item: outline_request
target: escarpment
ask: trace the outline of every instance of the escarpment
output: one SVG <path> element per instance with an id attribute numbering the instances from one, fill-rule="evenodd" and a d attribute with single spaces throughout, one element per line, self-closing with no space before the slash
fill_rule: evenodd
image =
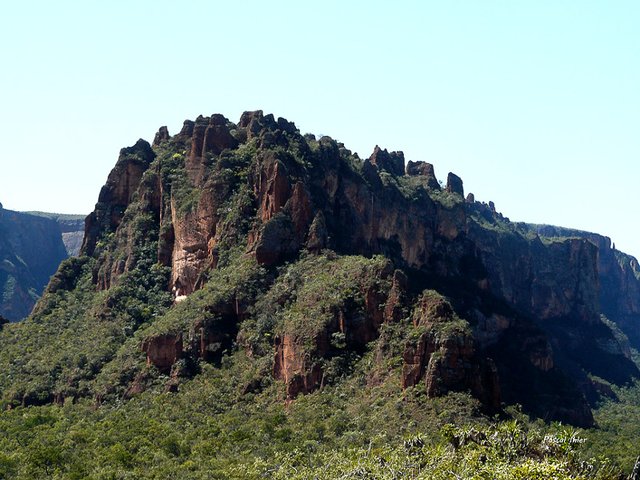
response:
<path id="1" fill-rule="evenodd" d="M 0 315 L 11 321 L 21 320 L 28 315 L 62 260 L 68 256 L 64 243 L 60 224 L 39 211 L 32 214 L 3 209 L 0 203 Z"/>
<path id="2" fill-rule="evenodd" d="M 430 162 L 405 161 L 404 154 L 377 147 L 364 161 L 332 138 L 301 134 L 292 122 L 256 111 L 244 113 L 237 125 L 219 114 L 184 122 L 182 130 L 173 136 L 162 126 L 151 145 L 142 140 L 123 150 L 100 195 L 95 210 L 87 219 L 82 255 L 94 258 L 81 268 L 100 292 L 93 314 L 102 322 L 122 321 L 123 342 L 139 341 L 133 351 L 144 360 L 133 374 L 122 350 L 105 355 L 124 379 L 137 378 L 129 393 L 144 389 L 142 369 L 171 375 L 170 391 L 178 390 L 180 378 L 198 374 L 201 362 L 221 363 L 224 357 L 238 352 L 250 359 L 269 359 L 269 369 L 261 364 L 260 378 L 249 379 L 245 391 L 257 391 L 267 375 L 282 386 L 286 402 L 351 376 L 358 360 L 374 351 L 375 364 L 365 376 L 368 382 L 393 381 L 398 391 L 421 388 L 429 398 L 464 391 L 479 399 L 488 412 L 498 412 L 504 403 L 518 403 L 535 415 L 590 425 L 593 421 L 587 401 L 597 398 L 593 382 L 622 384 L 640 376 L 611 324 L 601 318 L 633 324 L 638 313 L 637 264 L 615 260 L 592 238 L 577 236 L 555 238 L 511 222 L 489 206 L 464 193 L 463 179 L 450 172 L 442 187 Z M 151 297 L 168 303 L 157 310 L 144 309 Z M 616 288 L 623 288 L 630 299 L 616 297 Z M 107 394 L 116 387 L 100 385 Z"/>
<path id="3" fill-rule="evenodd" d="M 635 349 L 640 348 L 640 334 L 637 327 L 640 317 L 640 267 L 636 258 L 617 250 L 609 237 L 593 233 L 548 225 L 530 225 L 522 224 L 523 228 L 529 229 L 542 237 L 558 239 L 586 239 L 597 248 L 597 273 L 600 287 L 598 297 L 601 313 L 613 320 L 617 325 L 628 337 Z"/>

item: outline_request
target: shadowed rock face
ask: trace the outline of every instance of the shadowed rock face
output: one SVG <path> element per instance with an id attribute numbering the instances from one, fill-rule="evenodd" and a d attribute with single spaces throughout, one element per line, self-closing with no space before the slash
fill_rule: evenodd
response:
<path id="1" fill-rule="evenodd" d="M 446 188 L 447 192 L 459 194 L 460 196 L 464 197 L 464 193 L 463 184 L 462 180 L 456 175 L 450 172 L 448 175 Z"/>
<path id="2" fill-rule="evenodd" d="M 154 336 L 148 339 L 143 343 L 142 348 L 147 356 L 147 363 L 154 366 L 160 370 L 166 372 L 170 370 L 174 363 L 182 357 L 182 335 L 178 334 L 173 335 L 172 334 Z"/>
<path id="3" fill-rule="evenodd" d="M 640 349 L 640 330 L 638 326 L 640 322 L 640 267 L 637 259 L 616 249 L 610 238 L 593 233 L 546 225 L 526 225 L 527 228 L 543 237 L 555 238 L 582 239 L 587 240 L 597 248 L 597 269 L 598 281 L 600 285 L 598 299 L 601 312 L 610 319 L 615 321 L 618 326 L 628 337 L 633 347 Z"/>
<path id="4" fill-rule="evenodd" d="M 593 359 L 606 349 L 623 367 L 615 382 L 625 382 L 638 374 L 624 355 L 615 353 L 613 333 L 600 322 L 600 304 L 632 324 L 640 311 L 637 262 L 614 261 L 602 252 L 604 247 L 586 236 L 548 240 L 516 228 L 490 205 L 480 204 L 471 193 L 465 201 L 462 179 L 450 172 L 443 190 L 430 163 L 405 161 L 402 152 L 389 152 L 376 146 L 372 155 L 363 161 L 328 136 L 318 140 L 302 136 L 292 122 L 256 111 L 244 113 L 237 125 L 218 114 L 185 122 L 181 131 L 172 137 L 164 126 L 156 135 L 153 148 L 143 140 L 124 150 L 101 192 L 95 211 L 87 219 L 83 253 L 101 259 L 95 282 L 106 289 L 134 264 L 136 248 L 150 242 L 158 242 L 157 261 L 171 269 L 170 288 L 179 299 L 202 287 L 208 271 L 217 267 L 232 238 L 240 238 L 238 247 L 269 269 L 295 259 L 304 251 L 316 253 L 328 248 L 341 255 L 385 255 L 398 270 L 385 272 L 388 289 L 361 291 L 366 304 L 357 312 L 336 310 L 333 323 L 314 335 L 312 355 L 317 360 L 332 356 L 332 334 L 345 334 L 348 345 L 357 349 L 378 338 L 382 324 L 405 321 L 407 311 L 414 311 L 415 342 L 404 346 L 402 388 L 423 385 L 430 397 L 453 391 L 470 391 L 490 409 L 498 409 L 502 399 L 523 403 L 522 396 L 539 401 L 533 385 L 519 384 L 511 366 L 518 364 L 531 371 L 544 395 L 557 395 L 556 417 L 587 425 L 592 422 L 590 411 L 576 385 L 586 384 L 586 372 L 597 370 L 586 351 L 594 349 Z M 323 385 L 322 362 L 312 361 L 296 332 L 283 332 L 275 341 L 273 375 L 287 384 L 287 399 L 313 390 Z M 220 338 L 209 326 L 195 335 L 205 344 L 182 349 L 182 339 L 151 339 L 144 347 L 151 364 L 165 370 L 185 352 L 199 351 L 199 358 Z M 445 291 L 450 300 L 425 304 L 423 294 L 426 288 Z M 118 245 L 119 257 L 101 251 L 100 244 L 108 240 Z M 149 222 L 145 239 L 133 226 L 135 217 Z M 546 391 L 559 379 L 574 386 L 561 392 Z M 613 290 L 620 288 L 635 299 L 620 299 Z"/>
<path id="5" fill-rule="evenodd" d="M 3 209 L 0 206 L 0 314 L 10 321 L 17 321 L 27 316 L 31 311 L 38 298 L 63 259 L 68 257 L 63 241 L 60 225 L 51 219 Z"/>
<path id="6" fill-rule="evenodd" d="M 369 159 L 369 162 L 374 165 L 381 171 L 386 171 L 394 175 L 403 175 L 405 170 L 404 161 L 404 156 L 402 152 L 393 152 L 389 153 L 386 149 L 381 149 L 380 147 L 376 146 L 373 153 Z"/>

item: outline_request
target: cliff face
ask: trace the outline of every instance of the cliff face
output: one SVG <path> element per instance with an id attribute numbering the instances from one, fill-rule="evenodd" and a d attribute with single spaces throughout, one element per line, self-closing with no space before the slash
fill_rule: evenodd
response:
<path id="1" fill-rule="evenodd" d="M 67 257 L 59 225 L 54 220 L 8 210 L 0 208 L 0 314 L 12 321 L 20 320 L 28 315 L 44 288 L 62 260 Z"/>
<path id="2" fill-rule="evenodd" d="M 599 286 L 599 304 L 601 312 L 616 323 L 621 330 L 626 334 L 634 348 L 640 349 L 640 332 L 637 327 L 640 323 L 640 268 L 637 259 L 616 249 L 609 237 L 589 232 L 547 225 L 527 225 L 526 227 L 535 232 L 544 238 L 561 239 L 585 239 L 592 243 L 597 249 L 597 270 Z"/>
<path id="3" fill-rule="evenodd" d="M 302 136 L 293 123 L 258 111 L 244 113 L 237 125 L 218 114 L 186 122 L 174 137 L 162 126 L 151 145 L 142 140 L 123 151 L 101 192 L 95 210 L 87 219 L 78 272 L 91 268 L 90 280 L 101 292 L 90 315 L 118 320 L 116 312 L 123 311 L 122 330 L 129 337 L 136 328 L 146 328 L 137 350 L 145 356 L 145 365 L 171 375 L 169 390 L 176 390 L 181 376 L 192 374 L 199 361 L 216 362 L 235 345 L 250 358 L 270 358 L 270 375 L 284 384 L 287 402 L 349 374 L 353 359 L 372 349 L 376 365 L 367 381 L 376 383 L 389 376 L 381 366 L 398 363 L 397 388 L 422 388 L 430 398 L 454 391 L 470 392 L 481 401 L 487 411 L 497 412 L 503 403 L 519 403 L 532 414 L 590 426 L 593 420 L 587 403 L 606 382 L 624 383 L 639 375 L 619 339 L 599 315 L 605 310 L 612 322 L 632 321 L 639 300 L 632 279 L 636 275 L 632 267 L 614 269 L 591 237 L 542 238 L 468 196 L 465 201 L 463 181 L 451 172 L 444 187 L 437 181 L 433 165 L 423 162 L 405 162 L 402 152 L 389 152 L 378 147 L 363 161 L 330 137 Z M 174 304 L 159 321 L 146 303 L 156 287 L 170 293 Z M 140 372 L 128 387 L 127 396 L 142 389 L 149 374 Z M 54 283 L 74 289 L 70 263 Z M 601 289 L 604 271 L 616 270 L 613 286 Z M 620 299 L 613 290 L 624 285 L 631 299 Z M 72 380 L 58 388 L 74 392 Z M 246 392 L 258 388 L 255 380 L 247 384 Z M 44 300 L 39 313 L 49 311 Z"/>
<path id="4" fill-rule="evenodd" d="M 25 213 L 54 220 L 60 228 L 62 236 L 62 240 L 65 246 L 68 256 L 78 256 L 84 236 L 85 219 L 86 215 L 68 214 L 61 214 L 38 211 L 30 211 Z"/>

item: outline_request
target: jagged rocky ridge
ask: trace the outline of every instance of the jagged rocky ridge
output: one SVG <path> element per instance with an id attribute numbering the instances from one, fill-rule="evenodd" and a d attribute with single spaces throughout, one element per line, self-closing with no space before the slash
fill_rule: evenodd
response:
<path id="1" fill-rule="evenodd" d="M 640 375 L 618 328 L 632 334 L 637 312 L 637 275 L 597 235 L 555 235 L 530 226 L 508 222 L 494 207 L 464 196 L 463 181 L 451 172 L 442 188 L 430 163 L 405 161 L 402 153 L 377 148 L 363 161 L 332 138 L 300 134 L 294 123 L 259 112 L 245 112 L 236 125 L 219 114 L 188 121 L 174 137 L 162 126 L 151 145 L 142 140 L 124 150 L 101 191 L 94 212 L 87 217 L 81 257 L 63 265 L 36 310 L 36 318 L 51 311 L 53 294 L 77 289 L 84 271 L 105 299 L 92 313 L 101 326 L 119 306 L 120 296 L 141 271 L 155 273 L 166 296 L 158 295 L 167 305 L 137 316 L 115 339 L 115 345 L 97 361 L 88 387 L 70 376 L 38 393 L 46 401 L 77 395 L 93 395 L 101 402 L 120 387 L 128 397 L 145 389 L 156 371 L 169 375 L 167 390 L 178 391 L 181 377 L 197 374 L 197 361 L 218 362 L 225 348 L 242 348 L 248 356 L 270 358 L 268 374 L 285 385 L 286 402 L 332 381 L 331 372 L 354 356 L 374 348 L 377 365 L 368 381 L 385 381 L 384 358 L 400 358 L 398 388 L 422 388 L 429 397 L 469 390 L 492 413 L 505 404 L 519 403 L 532 415 L 589 426 L 593 421 L 588 402 L 611 392 L 607 385 L 627 383 Z M 125 360 L 137 351 L 144 355 L 147 366 L 125 370 Z M 110 370 L 118 370 L 119 386 L 104 380 Z M 261 388 L 259 375 L 244 386 L 247 392 Z M 623 282 L 629 299 L 615 293 Z M 23 392 L 23 403 L 32 403 L 34 396 Z M 148 301 L 147 291 L 136 297 Z"/>

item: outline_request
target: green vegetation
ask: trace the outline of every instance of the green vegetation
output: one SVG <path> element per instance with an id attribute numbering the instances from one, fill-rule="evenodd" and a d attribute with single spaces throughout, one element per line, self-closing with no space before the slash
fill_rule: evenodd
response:
<path id="1" fill-rule="evenodd" d="M 443 189 L 438 190 L 434 189 L 429 191 L 429 194 L 432 199 L 440 204 L 447 209 L 452 209 L 464 205 L 464 198 L 460 195 L 456 193 L 452 193 L 447 191 Z"/>
<path id="2" fill-rule="evenodd" d="M 390 384 L 368 385 L 362 377 L 367 360 L 361 360 L 352 379 L 303 397 L 286 408 L 278 395 L 279 385 L 272 383 L 256 394 L 241 392 L 251 361 L 243 354 L 236 354 L 223 361 L 223 369 L 205 365 L 199 377 L 184 382 L 178 394 L 168 394 L 154 388 L 122 404 L 107 404 L 97 409 L 89 402 L 59 406 L 17 408 L 0 414 L 0 474 L 7 479 L 48 478 L 81 479 L 135 478 L 141 479 L 183 478 L 187 479 L 330 478 L 598 479 L 622 478 L 620 469 L 606 460 L 590 458 L 583 439 L 587 433 L 556 425 L 547 426 L 514 421 L 496 422 L 478 416 L 476 402 L 464 394 L 451 394 L 445 398 L 428 400 L 415 388 L 402 394 Z"/>
<path id="3" fill-rule="evenodd" d="M 49 293 L 37 314 L 22 324 L 6 326 L 0 334 L 3 346 L 0 362 L 14 366 L 2 376 L 4 397 L 14 408 L 0 412 L 0 477 L 8 479 L 47 478 L 73 479 L 148 478 L 429 478 L 616 479 L 633 465 L 640 418 L 640 389 L 619 391 L 622 403 L 606 402 L 597 413 L 600 429 L 578 432 L 565 427 L 533 423 L 516 411 L 510 412 L 518 421 L 501 421 L 480 415 L 478 402 L 466 394 L 456 392 L 439 399 L 426 398 L 423 385 L 400 391 L 401 352 L 412 331 L 406 323 L 383 325 L 380 339 L 367 345 L 364 351 L 334 364 L 335 375 L 321 389 L 285 406 L 283 384 L 270 376 L 273 338 L 281 331 L 294 331 L 308 337 L 328 323 L 335 308 L 352 308 L 354 313 L 363 308 L 363 290 L 387 287 L 376 283 L 389 262 L 385 258 L 342 257 L 329 254 L 305 257 L 280 269 L 275 280 L 249 257 L 238 255 L 229 266 L 213 271 L 205 287 L 174 307 L 145 314 L 140 308 L 150 302 L 140 295 L 151 295 L 160 278 L 138 291 L 133 285 L 150 279 L 158 267 L 136 269 L 136 274 L 108 292 L 93 292 L 89 283 L 94 261 L 81 260 L 83 273 L 74 289 Z M 178 393 L 165 393 L 168 375 L 147 366 L 139 345 L 145 337 L 172 331 L 187 331 L 209 314 L 215 322 L 215 305 L 234 303 L 245 305 L 260 297 L 240 325 L 236 346 L 223 352 L 220 363 L 197 362 L 198 375 L 182 377 Z M 21 407 L 18 403 L 42 403 L 50 390 L 62 392 L 61 405 Z M 123 401 L 127 384 L 144 376 L 146 390 Z M 442 328 L 469 328 L 455 314 Z M 444 301 L 437 292 L 428 291 L 424 298 L 433 302 Z M 344 336 L 331 339 L 338 352 L 344 345 Z M 111 306 L 105 318 L 94 316 L 106 304 Z M 17 334 L 28 325 L 29 334 Z M 94 397 L 104 402 L 97 409 Z M 127 338 L 127 327 L 136 331 Z"/>
<path id="4" fill-rule="evenodd" d="M 22 212 L 31 215 L 38 216 L 52 219 L 53 220 L 61 222 L 70 221 L 76 221 L 80 220 L 84 221 L 86 214 L 65 214 L 48 212 L 36 211 L 28 211 L 26 212 Z"/>
<path id="5" fill-rule="evenodd" d="M 357 256 L 338 257 L 330 256 L 308 256 L 285 270 L 271 292 L 265 296 L 265 305 L 284 305 L 283 309 L 279 309 L 273 314 L 278 317 L 276 331 L 281 334 L 285 332 L 295 332 L 297 336 L 311 340 L 331 322 L 335 319 L 335 313 L 349 308 L 362 310 L 364 306 L 364 294 L 368 288 L 382 289 L 381 271 L 389 268 L 389 261 L 380 255 L 370 260 Z"/>
<path id="6" fill-rule="evenodd" d="M 636 460 L 640 455 L 640 449 L 638 443 L 640 436 L 640 383 L 624 388 L 612 387 L 617 397 L 605 400 L 594 413 L 598 428 L 588 431 L 586 447 L 586 452 L 614 460 L 617 464 L 625 466 L 625 470 L 630 470 Z"/>

